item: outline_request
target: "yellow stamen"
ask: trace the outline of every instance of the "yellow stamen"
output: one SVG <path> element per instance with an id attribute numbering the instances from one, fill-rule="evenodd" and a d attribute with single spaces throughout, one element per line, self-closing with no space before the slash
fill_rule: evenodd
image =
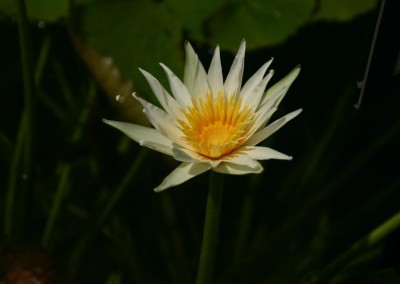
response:
<path id="1" fill-rule="evenodd" d="M 193 147 L 195 151 L 202 155 L 212 159 L 217 159 L 230 153 L 244 143 L 248 138 L 249 132 L 253 123 L 255 115 L 247 106 L 242 107 L 242 99 L 231 96 L 226 97 L 223 92 L 219 92 L 215 99 L 209 92 L 203 98 L 192 98 L 192 105 L 181 111 L 186 119 L 178 121 L 185 136 L 184 139 Z"/>

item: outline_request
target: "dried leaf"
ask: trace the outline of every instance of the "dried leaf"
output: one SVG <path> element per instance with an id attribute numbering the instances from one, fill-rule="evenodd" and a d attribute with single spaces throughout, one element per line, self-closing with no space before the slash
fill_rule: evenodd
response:
<path id="1" fill-rule="evenodd" d="M 132 80 L 124 80 L 118 68 L 114 62 L 112 57 L 104 56 L 100 55 L 95 49 L 85 44 L 77 36 L 71 36 L 73 42 L 76 49 L 97 82 L 107 95 L 110 101 L 128 121 L 144 125 L 148 124 L 148 121 L 142 111 L 142 106 L 131 95 L 134 90 L 134 86 Z"/>

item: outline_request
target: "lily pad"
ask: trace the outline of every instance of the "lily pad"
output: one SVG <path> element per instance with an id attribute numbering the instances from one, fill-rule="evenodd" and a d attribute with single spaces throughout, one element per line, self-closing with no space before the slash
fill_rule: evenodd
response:
<path id="1" fill-rule="evenodd" d="M 204 32 L 204 25 L 207 21 L 210 18 L 221 10 L 222 10 L 231 2 L 228 0 L 208 0 L 198 1 L 176 0 L 169 0 L 164 2 L 170 7 L 170 9 L 182 23 L 183 28 L 185 33 L 187 33 L 189 38 L 196 38 L 198 42 L 203 42 L 207 36 Z"/>
<path id="2" fill-rule="evenodd" d="M 226 7 L 215 14 L 205 23 L 205 30 L 208 35 L 208 40 L 211 45 L 219 44 L 225 48 L 236 49 L 240 39 L 245 38 L 247 41 L 249 49 L 279 44 L 284 41 L 287 37 L 296 32 L 296 30 L 307 22 L 310 17 L 315 1 L 313 0 L 272 0 L 268 1 L 258 0 L 253 1 L 237 1 Z"/>
<path id="3" fill-rule="evenodd" d="M 26 8 L 28 17 L 32 20 L 42 20 L 52 22 L 56 21 L 68 15 L 69 5 L 69 0 L 25 0 Z M 0 11 L 7 15 L 12 15 L 17 13 L 17 1 L 13 0 L 2 0 L 0 3 Z"/>
<path id="4" fill-rule="evenodd" d="M 322 0 L 314 17 L 313 16 L 314 20 L 342 21 L 346 21 L 350 20 L 356 16 L 370 11 L 376 8 L 378 1 L 376 0 Z"/>
<path id="5" fill-rule="evenodd" d="M 133 80 L 135 90 L 141 93 L 140 95 L 146 94 L 149 99 L 155 102 L 155 98 L 137 67 L 140 67 L 148 71 L 158 78 L 163 78 L 162 83 L 166 82 L 164 73 L 158 63 L 163 62 L 173 70 L 182 70 L 183 62 L 183 41 L 181 37 L 181 28 L 179 20 L 170 13 L 164 4 L 145 0 L 135 1 L 106 1 L 96 2 L 83 7 L 80 12 L 81 18 L 81 32 L 84 41 L 102 55 L 110 57 L 119 68 L 122 75 L 122 79 Z"/>

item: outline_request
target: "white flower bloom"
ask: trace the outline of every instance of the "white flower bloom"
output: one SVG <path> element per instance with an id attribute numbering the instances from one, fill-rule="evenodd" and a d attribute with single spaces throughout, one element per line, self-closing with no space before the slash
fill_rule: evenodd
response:
<path id="1" fill-rule="evenodd" d="M 130 123 L 104 120 L 108 124 L 120 130 L 141 145 L 172 156 L 177 160 L 182 162 L 154 191 L 160 191 L 180 184 L 210 169 L 217 172 L 237 175 L 262 172 L 263 168 L 257 160 L 277 159 L 288 160 L 293 158 L 268 147 L 256 146 L 300 113 L 301 109 L 290 113 L 268 125 L 269 120 L 300 71 L 300 67 L 297 67 L 265 93 L 266 86 L 273 74 L 272 70 L 265 74 L 273 59 L 265 63 L 242 87 L 242 78 L 244 66 L 245 40 L 240 46 L 229 72 L 224 83 L 221 65 L 219 47 L 216 48 L 207 74 L 190 44 L 186 44 L 186 60 L 183 83 L 167 66 L 161 64 L 168 78 L 173 97 L 168 93 L 155 77 L 144 70 L 140 70 L 147 80 L 161 105 L 162 109 L 134 95 L 137 100 L 144 106 L 144 111 L 154 128 L 150 128 Z"/>

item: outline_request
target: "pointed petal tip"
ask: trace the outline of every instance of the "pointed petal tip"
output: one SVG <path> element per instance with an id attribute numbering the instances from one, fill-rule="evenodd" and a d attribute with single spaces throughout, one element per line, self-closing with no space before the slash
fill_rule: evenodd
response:
<path id="1" fill-rule="evenodd" d="M 246 49 L 246 40 L 244 39 L 243 38 L 240 44 L 239 49 L 239 50 Z"/>
<path id="2" fill-rule="evenodd" d="M 104 118 L 102 120 L 103 123 L 110 124 L 110 120 L 108 120 Z"/>
<path id="3" fill-rule="evenodd" d="M 302 112 L 304 110 L 301 108 L 297 110 L 296 109 L 295 114 L 296 116 Z"/>
<path id="4" fill-rule="evenodd" d="M 167 188 L 163 188 L 164 186 L 164 184 L 161 184 L 161 185 L 153 189 L 154 192 L 158 193 L 163 191 Z"/>
<path id="5" fill-rule="evenodd" d="M 272 63 L 274 61 L 274 57 L 271 57 L 270 60 L 269 60 L 264 64 L 267 65 L 269 67 Z"/>
<path id="6" fill-rule="evenodd" d="M 120 123 L 125 123 L 125 122 L 110 120 L 102 118 L 104 119 L 102 119 L 103 123 L 104 123 L 113 127 L 116 127 L 117 129 L 116 125 Z"/>
<path id="7" fill-rule="evenodd" d="M 104 123 L 111 126 L 115 127 L 115 125 L 121 123 L 126 123 L 124 122 L 112 120 L 109 120 L 104 118 L 102 119 L 103 123 Z"/>
<path id="8" fill-rule="evenodd" d="M 191 52 L 195 53 L 193 48 L 190 42 L 186 40 L 184 44 L 185 50 L 187 53 L 190 52 Z"/>
<path id="9" fill-rule="evenodd" d="M 301 64 L 299 64 L 289 73 L 294 73 L 295 75 L 295 77 L 297 77 L 301 70 Z"/>
<path id="10" fill-rule="evenodd" d="M 214 49 L 213 56 L 219 56 L 220 58 L 220 45 L 219 47 L 218 43 Z"/>
<path id="11" fill-rule="evenodd" d="M 176 76 L 174 72 L 166 65 L 163 63 L 159 63 L 159 64 L 167 75 L 168 76 Z"/>
<path id="12" fill-rule="evenodd" d="M 131 94 L 132 96 L 133 97 L 137 100 L 139 101 L 140 99 L 137 95 L 137 94 L 138 93 L 134 92 Z"/>
<path id="13" fill-rule="evenodd" d="M 139 70 L 142 74 L 144 76 L 147 78 L 147 76 L 151 75 L 149 72 L 139 67 L 138 68 Z"/>
<path id="14" fill-rule="evenodd" d="M 297 77 L 299 74 L 301 70 L 301 65 L 299 64 L 294 68 L 282 79 L 280 80 L 283 82 L 287 81 L 287 85 L 290 86 Z"/>

